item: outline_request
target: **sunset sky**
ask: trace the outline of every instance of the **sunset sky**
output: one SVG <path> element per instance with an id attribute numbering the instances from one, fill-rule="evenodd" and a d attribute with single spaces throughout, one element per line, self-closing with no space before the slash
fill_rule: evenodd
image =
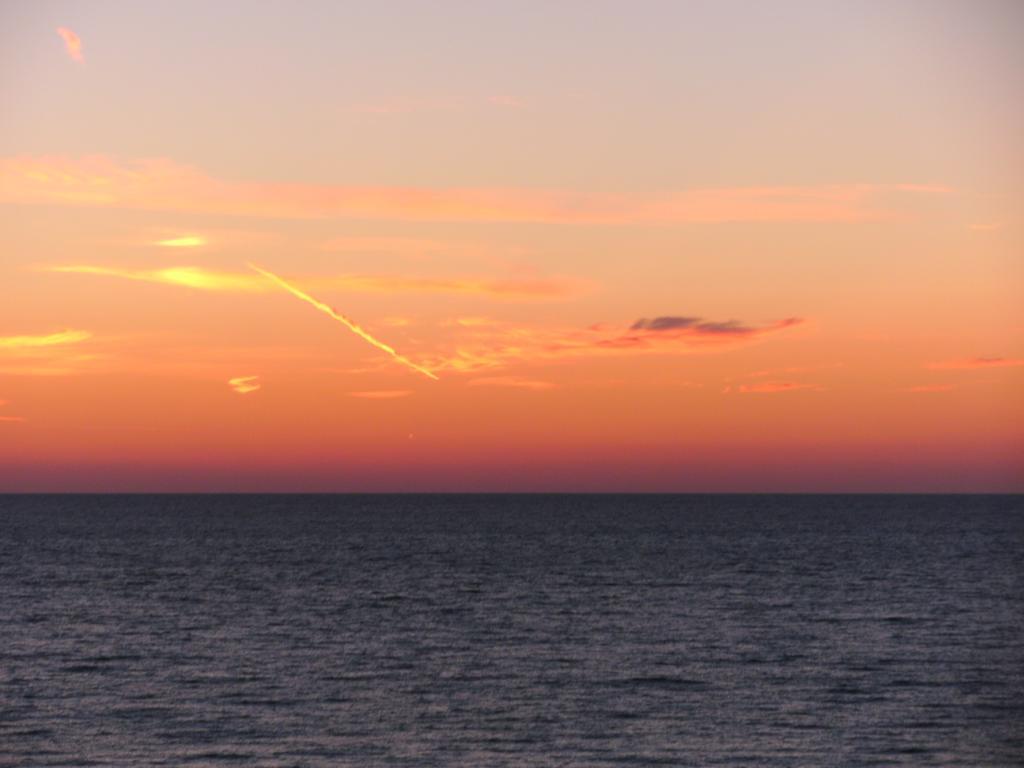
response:
<path id="1" fill-rule="evenodd" d="M 1024 4 L 1014 0 L 806 2 L 49 2 L 0 5 L 0 491 L 1023 491 L 1024 466 Z"/>

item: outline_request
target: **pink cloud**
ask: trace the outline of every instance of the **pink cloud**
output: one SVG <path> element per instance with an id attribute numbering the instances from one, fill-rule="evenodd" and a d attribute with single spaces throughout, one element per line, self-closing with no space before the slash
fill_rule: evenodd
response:
<path id="1" fill-rule="evenodd" d="M 738 385 L 735 390 L 740 393 L 769 394 L 811 389 L 821 389 L 817 385 L 787 381 L 772 381 L 753 384 Z"/>
<path id="2" fill-rule="evenodd" d="M 374 390 L 372 391 L 354 391 L 346 393 L 351 397 L 363 399 L 383 400 L 403 398 L 413 394 L 412 390 Z"/>
<path id="3" fill-rule="evenodd" d="M 548 381 L 528 379 L 520 377 L 508 376 L 501 376 L 499 377 L 483 377 L 470 380 L 467 385 L 473 387 L 490 387 L 526 389 L 538 391 L 551 389 L 555 387 L 554 383 Z"/>
<path id="4" fill-rule="evenodd" d="M 0 422 L 23 422 L 27 420 L 24 417 L 18 416 L 10 416 L 0 415 Z M 4 400 L 0 400 L 0 407 L 3 407 L 9 404 L 9 401 Z"/>
<path id="5" fill-rule="evenodd" d="M 565 190 L 494 188 L 365 187 L 267 182 L 239 182 L 215 178 L 198 169 L 162 158 L 123 162 L 102 155 L 82 158 L 19 156 L 0 159 L 0 202 L 27 204 L 63 204 L 279 218 L 342 218 L 429 221 L 491 221 L 577 224 L 698 223 L 805 221 L 855 222 L 890 217 L 895 212 L 882 204 L 882 196 L 891 203 L 892 193 L 904 196 L 937 193 L 949 190 L 917 185 L 826 185 L 822 186 L 692 189 L 656 195 L 617 195 Z"/>
<path id="6" fill-rule="evenodd" d="M 1024 366 L 1024 359 L 996 357 L 974 357 L 929 363 L 926 367 L 938 370 L 968 370 Z"/>
<path id="7" fill-rule="evenodd" d="M 724 351 L 755 342 L 768 335 L 783 331 L 804 322 L 797 317 L 762 326 L 750 326 L 736 321 L 716 322 L 687 317 L 690 323 L 676 327 L 649 328 L 650 321 L 638 321 L 625 330 L 600 324 L 581 329 L 551 329 L 497 324 L 463 327 L 464 338 L 456 340 L 454 351 L 430 361 L 431 368 L 466 373 L 498 369 L 515 363 L 626 354 L 681 354 Z"/>
<path id="8" fill-rule="evenodd" d="M 65 27 L 58 27 L 56 32 L 61 38 L 64 44 L 67 55 L 74 61 L 80 63 L 84 63 L 84 57 L 82 51 L 82 46 L 80 37 L 73 31 Z"/>

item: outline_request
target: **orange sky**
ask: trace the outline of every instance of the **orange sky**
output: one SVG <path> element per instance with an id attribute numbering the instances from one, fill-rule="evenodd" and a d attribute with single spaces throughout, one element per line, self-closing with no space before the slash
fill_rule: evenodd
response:
<path id="1" fill-rule="evenodd" d="M 1016 2 L 910 1 L 877 7 L 854 2 L 652 3 L 513 4 L 503 8 L 449 4 L 354 9 L 313 1 L 296 10 L 265 4 L 31 3 L 0 12 L 0 491 L 145 490 L 990 491 L 1024 491 L 1024 105 L 1024 50 L 1014 38 L 1024 11 Z"/>

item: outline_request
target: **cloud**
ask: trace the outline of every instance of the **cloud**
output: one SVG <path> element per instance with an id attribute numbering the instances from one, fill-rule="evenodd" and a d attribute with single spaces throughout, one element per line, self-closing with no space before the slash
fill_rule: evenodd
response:
<path id="1" fill-rule="evenodd" d="M 691 189 L 653 195 L 619 195 L 567 190 L 521 188 L 381 187 L 233 181 L 215 178 L 197 168 L 165 159 L 144 159 L 126 163 L 107 157 L 14 156 L 0 159 L 0 202 L 27 204 L 63 204 L 279 218 L 340 218 L 431 221 L 545 222 L 567 224 L 643 224 L 753 222 L 852 222 L 883 219 L 898 214 L 905 198 L 949 192 L 947 188 L 910 184 L 878 185 L 863 184 L 807 186 Z"/>
<path id="2" fill-rule="evenodd" d="M 740 393 L 768 394 L 811 389 L 821 389 L 817 385 L 787 381 L 772 381 L 768 382 L 761 382 L 754 384 L 746 384 L 737 386 L 736 391 Z"/>
<path id="3" fill-rule="evenodd" d="M 327 240 L 319 246 L 324 251 L 355 254 L 361 256 L 377 256 L 416 261 L 430 261 L 440 257 L 466 259 L 478 262 L 482 259 L 505 262 L 526 260 L 530 257 L 536 255 L 536 251 L 525 246 L 506 243 L 497 243 L 492 240 L 438 239 L 378 236 L 344 236 Z"/>
<path id="4" fill-rule="evenodd" d="M 947 392 L 957 388 L 952 384 L 934 384 L 930 385 L 921 385 L 909 387 L 902 390 L 901 391 L 909 393 L 930 393 Z"/>
<path id="5" fill-rule="evenodd" d="M 161 247 L 182 248 L 200 247 L 206 244 L 205 238 L 198 236 L 182 236 L 158 241 L 153 244 Z"/>
<path id="6" fill-rule="evenodd" d="M 610 355 L 637 354 L 681 354 L 729 350 L 759 340 L 763 337 L 794 326 L 803 321 L 795 317 L 757 328 L 733 321 L 722 323 L 699 321 L 662 331 L 595 325 L 581 329 L 552 329 L 494 324 L 461 329 L 463 338 L 457 339 L 453 351 L 430 362 L 433 369 L 467 373 L 493 370 L 517 363 Z M 722 326 L 730 326 L 727 332 Z"/>
<path id="7" fill-rule="evenodd" d="M 974 357 L 929 363 L 926 367 L 930 369 L 941 370 L 968 370 L 1013 367 L 1024 366 L 1024 359 L 996 357 Z"/>
<path id="8" fill-rule="evenodd" d="M 466 316 L 464 317 L 459 317 L 443 322 L 447 326 L 458 326 L 470 328 L 492 326 L 497 322 L 491 318 L 480 316 Z"/>
<path id="9" fill-rule="evenodd" d="M 791 366 L 753 371 L 745 375 L 748 378 L 763 378 L 771 376 L 802 374 L 819 371 L 832 368 L 832 369 L 842 367 L 843 363 L 836 363 L 828 365 L 804 366 Z"/>
<path id="10" fill-rule="evenodd" d="M 530 379 L 511 376 L 501 376 L 499 377 L 485 377 L 473 379 L 467 382 L 467 385 L 473 387 L 493 387 L 526 389 L 538 391 L 551 389 L 555 387 L 554 383 L 547 381 Z"/>
<path id="11" fill-rule="evenodd" d="M 0 375 L 25 376 L 68 376 L 73 375 L 79 372 L 77 369 L 69 367 L 43 366 L 0 366 Z"/>
<path id="12" fill-rule="evenodd" d="M 24 417 L 18 416 L 12 416 L 0 415 L 0 422 L 23 422 L 27 420 Z M 4 400 L 0 400 L 0 407 L 5 407 L 3 406 L 9 405 L 9 401 Z"/>
<path id="13" fill-rule="evenodd" d="M 566 279 L 553 278 L 521 279 L 493 279 L 464 277 L 444 278 L 415 277 L 395 275 L 344 275 L 331 277 L 314 277 L 294 280 L 309 289 L 330 289 L 350 292 L 373 293 L 447 294 L 488 297 L 511 300 L 555 299 L 569 296 L 579 292 L 580 284 Z M 253 274 L 233 272 L 220 272 L 192 266 L 182 266 L 151 270 L 138 270 L 88 265 L 65 265 L 45 268 L 52 272 L 86 274 L 185 287 L 199 290 L 254 293 L 273 291 L 273 285 Z"/>
<path id="14" fill-rule="evenodd" d="M 605 340 L 603 344 L 622 347 L 648 345 L 666 340 L 687 340 L 691 342 L 710 343 L 728 342 L 737 339 L 750 338 L 797 325 L 803 322 L 800 318 L 790 317 L 769 325 L 759 327 L 746 325 L 736 320 L 720 321 L 706 321 L 701 318 L 685 316 L 663 316 L 652 319 L 641 318 L 631 325 L 628 333 Z"/>
<path id="15" fill-rule="evenodd" d="M 79 330 L 65 330 L 50 334 L 7 336 L 0 337 L 0 375 L 25 376 L 65 376 L 82 372 L 82 364 L 92 363 L 103 355 L 81 352 L 79 345 L 93 338 L 91 332 Z"/>
<path id="16" fill-rule="evenodd" d="M 56 32 L 63 41 L 67 55 L 74 61 L 80 63 L 84 63 L 84 57 L 82 51 L 82 46 L 80 37 L 73 31 L 65 27 L 57 27 Z"/>
<path id="17" fill-rule="evenodd" d="M 229 386 L 236 392 L 243 395 L 252 392 L 257 391 L 261 389 L 261 384 L 255 383 L 259 378 L 259 376 L 244 376 L 230 379 L 228 382 Z"/>
<path id="18" fill-rule="evenodd" d="M 375 236 L 349 236 L 334 238 L 327 241 L 321 246 L 323 250 L 334 252 L 381 255 L 395 255 L 399 256 L 420 255 L 448 252 L 458 247 L 451 243 L 429 239 Z"/>
<path id="19" fill-rule="evenodd" d="M 47 271 L 63 273 L 85 274 L 126 279 L 136 281 L 173 285 L 208 291 L 253 292 L 268 292 L 272 289 L 256 275 L 238 273 L 216 272 L 197 267 L 175 267 L 153 270 L 134 270 L 88 265 L 48 266 Z"/>
<path id="20" fill-rule="evenodd" d="M 690 328 L 699 323 L 701 318 L 664 316 L 655 318 L 651 320 L 645 319 L 638 320 L 631 326 L 631 330 L 653 330 L 657 331 L 668 330 L 673 330 L 683 328 Z"/>
<path id="21" fill-rule="evenodd" d="M 368 276 L 352 275 L 327 280 L 340 288 L 361 292 L 394 293 L 441 293 L 515 299 L 533 299 L 560 298 L 578 293 L 580 286 L 572 281 L 558 278 L 538 279 L 429 278 L 394 276 Z"/>
<path id="22" fill-rule="evenodd" d="M 404 398 L 413 394 L 412 390 L 375 390 L 371 391 L 354 391 L 346 393 L 351 397 L 363 399 L 372 399 L 376 400 Z"/>
<path id="23" fill-rule="evenodd" d="M 92 337 L 91 333 L 78 330 L 68 330 L 46 335 L 29 335 L 0 337 L 0 350 L 9 349 L 20 349 L 46 347 L 79 343 Z"/>

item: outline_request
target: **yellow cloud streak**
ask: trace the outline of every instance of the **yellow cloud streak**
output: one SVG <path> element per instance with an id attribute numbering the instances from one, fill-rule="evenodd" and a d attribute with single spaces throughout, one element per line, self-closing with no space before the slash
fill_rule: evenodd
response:
<path id="1" fill-rule="evenodd" d="M 199 247 L 206 244 L 206 240 L 200 236 L 185 236 L 181 237 L 156 241 L 154 244 L 158 246 L 176 248 Z"/>
<path id="2" fill-rule="evenodd" d="M 40 336 L 22 336 L 0 337 L 0 349 L 16 349 L 41 347 L 77 343 L 91 338 L 92 334 L 84 331 L 67 330 L 62 332 Z"/>
<path id="3" fill-rule="evenodd" d="M 201 290 L 222 291 L 261 292 L 266 290 L 259 280 L 244 274 L 222 273 L 214 272 L 196 267 L 177 267 L 155 270 L 131 270 L 83 265 L 49 267 L 49 271 L 65 273 L 70 273 L 117 277 L 131 280 L 183 286 Z"/>
<path id="4" fill-rule="evenodd" d="M 555 299 L 570 295 L 580 287 L 566 280 L 554 279 L 516 280 L 460 278 L 443 279 L 394 276 L 343 275 L 334 277 L 304 278 L 303 283 L 362 293 L 441 293 L 486 296 L 512 300 Z M 241 273 L 217 272 L 198 267 L 182 266 L 153 270 L 134 270 L 88 265 L 65 265 L 45 268 L 54 272 L 97 275 L 146 282 L 182 286 L 200 290 L 232 292 L 266 292 L 274 289 L 257 276 Z"/>
<path id="5" fill-rule="evenodd" d="M 414 363 L 398 353 L 391 347 L 375 338 L 353 321 L 338 313 L 331 307 L 321 302 L 274 274 L 250 263 L 249 267 L 293 295 L 328 315 L 373 346 L 385 352 L 391 356 L 398 362 L 431 379 L 438 380 L 437 376 L 430 371 Z"/>
<path id="6" fill-rule="evenodd" d="M 261 385 L 254 383 L 260 377 L 256 376 L 245 376 L 230 379 L 228 383 L 236 392 L 243 395 L 261 389 Z"/>

